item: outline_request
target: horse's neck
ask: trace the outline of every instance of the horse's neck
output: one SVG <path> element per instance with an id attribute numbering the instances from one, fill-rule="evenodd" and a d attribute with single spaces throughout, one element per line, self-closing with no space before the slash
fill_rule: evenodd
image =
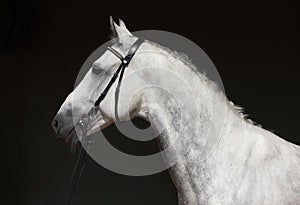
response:
<path id="1" fill-rule="evenodd" d="M 162 150 L 169 146 L 168 153 L 171 159 L 167 158 L 167 160 L 174 160 L 173 156 L 183 157 L 191 148 L 195 148 L 199 150 L 199 156 L 203 159 L 209 156 L 214 150 L 221 138 L 226 127 L 228 119 L 228 116 L 232 116 L 236 120 L 240 120 L 233 107 L 229 102 L 221 91 L 217 89 L 215 85 L 204 76 L 190 68 L 185 64 L 175 59 L 171 66 L 167 63 L 163 64 L 164 67 L 168 67 L 173 76 L 164 73 L 157 76 L 150 76 L 154 73 L 162 72 L 159 70 L 154 72 L 153 70 L 145 76 L 156 79 L 157 87 L 153 87 L 149 89 L 144 97 L 140 115 L 147 118 L 151 123 L 154 128 L 160 132 L 159 143 Z M 174 78 L 179 75 L 179 79 Z"/>
<path id="2" fill-rule="evenodd" d="M 204 204 L 216 204 L 231 195 L 235 201 L 236 193 L 240 191 L 239 185 L 232 186 L 232 182 L 239 181 L 242 185 L 242 180 L 247 176 L 247 172 L 260 162 L 260 166 L 279 154 L 285 153 L 282 156 L 299 156 L 299 150 L 268 132 L 247 122 L 221 92 L 209 81 L 185 65 L 175 61 L 170 65 L 163 59 L 149 59 L 149 61 L 158 62 L 175 74 L 182 77 L 187 86 L 159 70 L 155 70 L 155 66 L 141 77 L 145 76 L 144 81 L 154 80 L 156 86 L 147 89 L 142 101 L 140 116 L 147 118 L 155 129 L 160 131 L 159 142 L 160 148 L 166 151 L 164 156 L 167 164 L 172 165 L 169 170 L 179 195 L 179 204 L 196 204 L 200 202 Z M 259 171 L 252 179 L 257 181 L 252 184 L 257 184 L 263 179 L 271 179 L 265 177 L 263 173 L 272 174 L 268 172 Z M 273 164 L 279 170 L 288 158 L 281 158 Z M 295 170 L 299 165 L 295 157 L 290 162 L 290 170 Z M 291 179 L 299 177 L 298 173 L 292 171 Z M 277 178 L 275 173 L 271 178 Z M 266 170 L 269 170 L 268 164 Z M 267 183 L 265 180 L 262 184 Z"/>
<path id="3" fill-rule="evenodd" d="M 187 191 L 191 189 L 192 183 L 186 182 L 190 175 L 199 175 L 191 177 L 196 180 L 197 176 L 204 180 L 206 173 L 202 170 L 206 170 L 204 161 L 210 157 L 218 147 L 221 138 L 231 132 L 238 132 L 246 122 L 240 118 L 233 107 L 222 93 L 215 88 L 211 82 L 202 78 L 191 69 L 182 70 L 174 68 L 172 72 L 177 72 L 177 76 L 185 76 L 189 79 L 185 79 L 192 92 L 187 92 L 187 87 L 179 86 L 176 80 L 165 82 L 166 78 L 162 79 L 164 88 L 168 85 L 167 90 L 157 88 L 149 89 L 142 107 L 141 115 L 146 116 L 151 122 L 151 124 L 155 129 L 160 131 L 159 144 L 161 149 L 167 150 L 165 157 L 166 162 L 172 164 L 177 161 L 175 166 L 171 167 L 169 170 L 179 192 L 183 192 L 191 195 L 194 191 Z M 196 197 L 194 196 L 187 196 L 190 198 Z M 228 149 L 223 146 L 222 149 Z M 231 146 L 230 144 L 225 146 Z"/>

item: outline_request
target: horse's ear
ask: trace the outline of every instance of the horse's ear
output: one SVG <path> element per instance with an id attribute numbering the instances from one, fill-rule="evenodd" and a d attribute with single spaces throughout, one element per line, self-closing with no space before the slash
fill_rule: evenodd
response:
<path id="1" fill-rule="evenodd" d="M 128 48 L 132 43 L 131 37 L 133 36 L 126 27 L 123 21 L 121 20 L 119 20 L 119 22 L 120 26 L 118 26 L 113 20 L 111 16 L 110 19 L 110 24 L 112 32 L 114 36 L 113 37 L 118 39 L 118 42 L 122 45 L 125 50 L 128 49 Z"/>
<path id="2" fill-rule="evenodd" d="M 119 21 L 120 26 L 119 26 L 114 22 L 112 17 L 110 15 L 110 26 L 114 37 L 125 37 L 123 36 L 129 37 L 127 36 L 132 36 L 132 35 L 126 27 L 124 23 L 120 18 Z"/>
<path id="3" fill-rule="evenodd" d="M 119 27 L 113 20 L 112 16 L 109 17 L 111 30 L 112 32 L 112 36 L 113 38 L 117 37 L 117 30 L 116 32 L 117 28 L 118 27 Z"/>
<path id="4" fill-rule="evenodd" d="M 120 18 L 119 20 L 119 24 L 121 29 L 123 29 L 124 34 L 129 35 L 127 36 L 132 36 L 132 35 L 128 29 L 127 29 L 125 24 Z"/>

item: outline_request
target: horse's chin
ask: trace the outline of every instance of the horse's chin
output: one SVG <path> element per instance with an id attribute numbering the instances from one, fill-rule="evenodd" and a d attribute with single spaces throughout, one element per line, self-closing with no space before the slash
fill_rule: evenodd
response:
<path id="1" fill-rule="evenodd" d="M 75 128 L 75 127 L 73 128 L 72 129 L 67 136 L 64 141 L 64 143 L 69 144 L 74 144 L 78 142 L 79 141 L 78 138 Z"/>

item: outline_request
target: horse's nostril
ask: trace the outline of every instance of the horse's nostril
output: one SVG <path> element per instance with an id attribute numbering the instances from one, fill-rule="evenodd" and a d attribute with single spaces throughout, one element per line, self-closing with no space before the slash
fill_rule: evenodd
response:
<path id="1" fill-rule="evenodd" d="M 60 129 L 60 124 L 58 119 L 54 118 L 52 122 L 52 126 L 53 130 L 57 133 L 59 133 Z"/>
<path id="2" fill-rule="evenodd" d="M 54 120 L 53 125 L 54 127 L 58 127 L 58 121 L 56 120 Z"/>

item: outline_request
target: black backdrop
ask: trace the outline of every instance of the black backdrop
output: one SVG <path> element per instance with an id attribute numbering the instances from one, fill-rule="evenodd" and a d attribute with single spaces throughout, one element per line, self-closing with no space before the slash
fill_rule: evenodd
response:
<path id="1" fill-rule="evenodd" d="M 290 141 L 299 144 L 298 127 L 300 110 L 298 105 L 300 101 L 299 86 L 299 20 L 295 1 L 236 1 L 198 1 L 197 4 L 186 1 L 159 2 L 149 1 L 131 2 L 102 1 L 22 0 L 9 0 L 1 2 L 1 57 L 2 109 L 2 118 L 4 131 L 2 135 L 2 163 L 4 196 L 0 199 L 7 204 L 53 205 L 60 201 L 73 165 L 75 157 L 70 155 L 68 147 L 57 140 L 50 126 L 51 120 L 65 97 L 72 89 L 77 73 L 84 61 L 98 46 L 107 41 L 110 34 L 108 17 L 112 15 L 115 19 L 122 18 L 131 30 L 153 29 L 170 31 L 184 36 L 195 42 L 208 54 L 215 64 L 222 78 L 228 97 L 238 104 L 246 108 L 252 119 Z M 131 177 L 118 175 L 107 170 L 89 160 L 87 168 L 83 175 L 74 204 L 176 204 L 176 191 L 167 172 L 145 177 Z M 130 152 L 138 152 L 142 150 L 156 150 L 154 144 L 145 144 L 140 146 L 127 142 L 123 145 Z M 113 126 L 106 130 L 108 137 L 121 140 Z"/>

